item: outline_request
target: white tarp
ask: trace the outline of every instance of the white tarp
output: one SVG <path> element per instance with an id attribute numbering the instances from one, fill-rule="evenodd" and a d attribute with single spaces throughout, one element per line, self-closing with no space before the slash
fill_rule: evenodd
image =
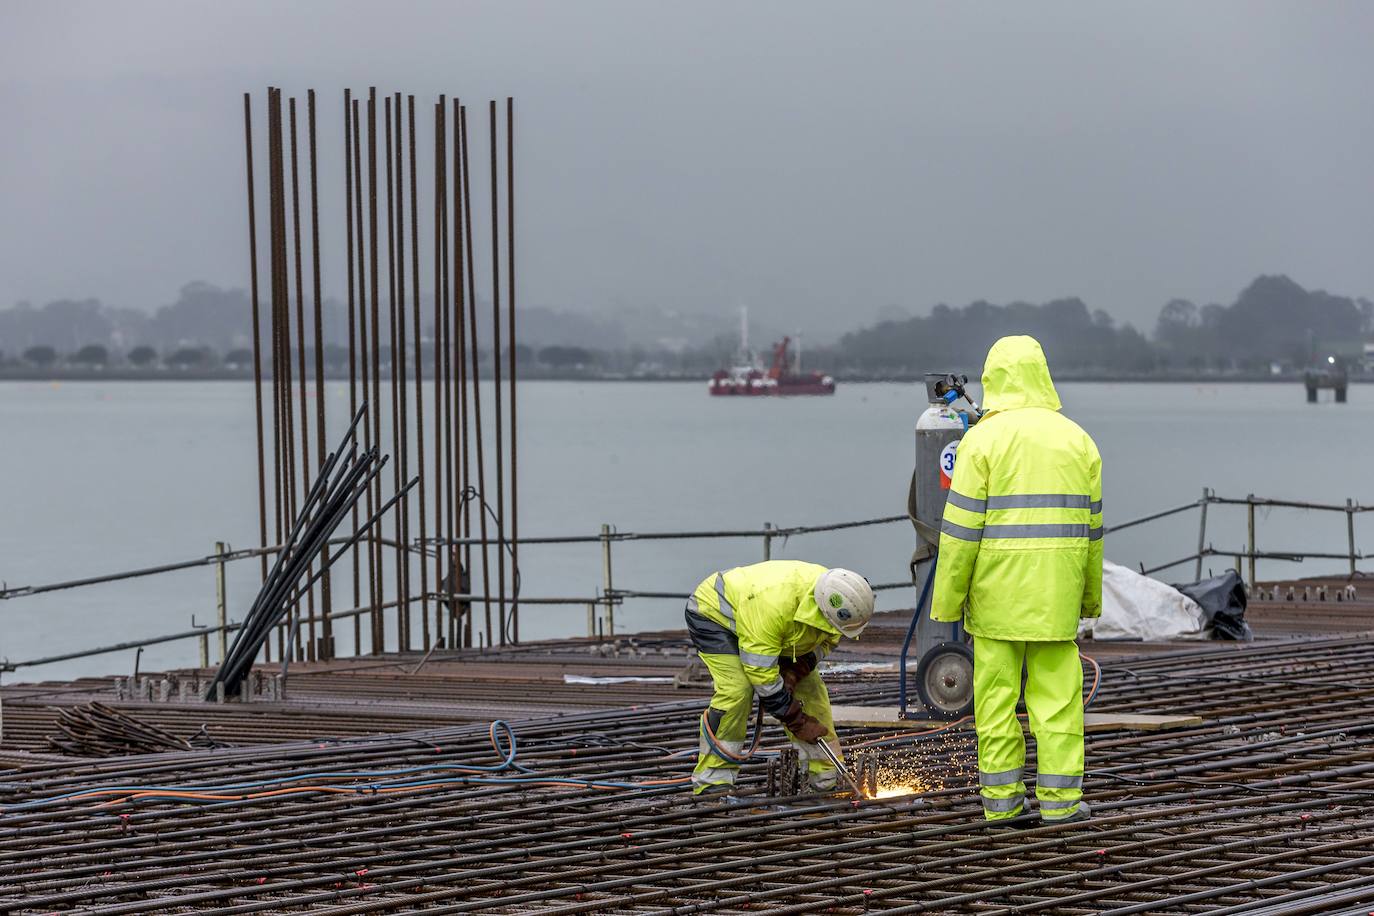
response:
<path id="1" fill-rule="evenodd" d="M 1169 585 L 1108 561 L 1104 561 L 1102 616 L 1096 620 L 1083 621 L 1080 627 L 1080 636 L 1088 633 L 1095 639 L 1137 639 L 1150 641 L 1177 638 L 1205 639 L 1204 626 L 1204 613 L 1198 604 Z"/>

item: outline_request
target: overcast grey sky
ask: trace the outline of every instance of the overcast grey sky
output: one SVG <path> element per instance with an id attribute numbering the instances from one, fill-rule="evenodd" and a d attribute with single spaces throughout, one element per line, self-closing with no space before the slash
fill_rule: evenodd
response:
<path id="1" fill-rule="evenodd" d="M 189 279 L 247 285 L 240 92 L 273 85 L 321 92 L 321 135 L 327 158 L 338 159 L 342 87 L 413 91 L 425 105 L 442 90 L 481 100 L 511 94 L 517 101 L 521 302 L 579 310 L 635 304 L 723 313 L 747 302 L 760 316 L 823 336 L 868 321 L 887 304 L 924 312 L 935 303 L 1076 296 L 1146 328 L 1169 297 L 1228 302 L 1258 272 L 1286 272 L 1303 284 L 1352 295 L 1374 295 L 1373 4 L 1328 2 L 956 3 L 452 2 L 448 3 L 70 2 L 0 2 L 0 304 L 94 295 L 117 305 L 158 306 Z M 326 249 L 327 290 L 342 292 L 341 255 Z M 320 174 L 326 194 L 342 197 L 341 163 Z"/>

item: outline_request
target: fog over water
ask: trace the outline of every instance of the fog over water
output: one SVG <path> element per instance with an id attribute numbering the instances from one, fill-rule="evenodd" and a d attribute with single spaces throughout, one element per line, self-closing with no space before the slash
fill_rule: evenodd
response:
<path id="1" fill-rule="evenodd" d="M 710 399 L 702 383 L 523 383 L 520 395 L 521 535 L 596 534 L 602 523 L 637 532 L 819 524 L 902 514 L 913 461 L 914 423 L 926 404 L 922 387 L 899 384 L 843 384 L 834 398 Z M 12 588 L 204 556 L 218 539 L 239 547 L 257 545 L 256 461 L 252 385 L 237 383 L 93 383 L 0 384 L 0 413 L 10 431 L 0 452 L 4 512 L 0 516 L 0 577 Z M 1230 496 L 1256 495 L 1339 502 L 1348 497 L 1374 504 L 1367 472 L 1374 447 L 1374 387 L 1354 386 L 1347 405 L 1306 404 L 1300 384 L 1065 384 L 1059 385 L 1065 412 L 1092 433 L 1103 455 L 1106 525 L 1195 499 L 1204 485 Z M 0 655 L 18 661 L 184 629 L 214 618 L 214 572 L 204 569 L 0 602 L 5 619 Z M 615 545 L 615 583 L 618 588 L 685 592 L 710 571 L 763 558 L 760 540 L 653 540 Z M 914 540 L 911 526 L 901 523 L 776 541 L 772 555 L 856 567 L 876 582 L 903 581 Z M 528 547 L 520 557 L 525 596 L 595 596 L 602 580 L 598 546 Z M 1107 537 L 1106 555 L 1118 563 L 1156 565 L 1196 551 L 1197 515 L 1193 513 Z M 1344 516 L 1278 511 L 1260 514 L 1260 549 L 1345 550 Z M 585 607 L 524 607 L 521 632 L 526 638 L 585 633 Z M 9 681 L 131 671 L 134 652 L 123 652 L 8 674 Z M 631 601 L 617 611 L 617 625 L 633 631 L 679 625 L 679 601 Z M 1208 539 L 1219 549 L 1242 549 L 1245 537 L 1244 509 L 1212 508 Z M 250 560 L 230 567 L 230 619 L 241 619 L 257 587 L 258 565 Z M 142 670 L 196 663 L 193 640 L 148 648 Z M 1343 562 L 1261 565 L 1261 576 L 1340 571 Z M 341 431 L 347 410 L 347 385 L 327 385 L 331 425 Z M 906 590 L 881 593 L 880 607 L 908 607 L 914 597 Z M 1374 524 L 1361 517 L 1355 533 L 1366 551 L 1374 547 Z M 351 624 L 339 631 L 340 654 L 351 651 Z M 1173 579 L 1191 578 L 1190 565 L 1173 571 Z"/>

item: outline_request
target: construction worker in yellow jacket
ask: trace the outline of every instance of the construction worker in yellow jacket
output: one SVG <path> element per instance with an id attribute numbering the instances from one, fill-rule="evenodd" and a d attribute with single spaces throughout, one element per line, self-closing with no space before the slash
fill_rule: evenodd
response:
<path id="1" fill-rule="evenodd" d="M 706 577 L 686 603 L 686 619 L 691 639 L 714 682 L 714 694 L 701 719 L 698 761 L 693 776 L 694 794 L 729 793 L 738 774 L 755 695 L 764 710 L 784 724 L 813 790 L 824 791 L 834 787 L 838 773 L 815 743 L 824 739 L 839 754 L 826 687 L 816 671 L 820 659 L 833 649 L 842 635 L 857 639 L 872 617 L 875 596 L 865 578 L 851 571 L 798 561 L 777 560 L 732 569 Z"/>
<path id="2" fill-rule="evenodd" d="M 974 640 L 974 692 L 980 793 L 988 820 L 1010 819 L 1023 813 L 1025 805 L 1025 737 L 1016 712 L 1024 663 L 1026 708 L 1037 745 L 1036 798 L 1044 822 L 1080 821 L 1089 815 L 1081 799 L 1084 762 L 1082 670 L 1075 640 L 1080 619 L 1100 616 L 1103 563 L 1101 458 L 1091 437 L 1063 414 L 1040 343 L 1028 336 L 1012 336 L 997 341 L 988 353 L 983 375 L 984 414 L 960 441 L 942 523 L 931 615 L 936 621 L 963 621 Z"/>

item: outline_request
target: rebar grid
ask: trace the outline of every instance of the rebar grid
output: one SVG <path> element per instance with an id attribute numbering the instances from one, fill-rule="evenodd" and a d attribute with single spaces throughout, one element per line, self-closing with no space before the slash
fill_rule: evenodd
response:
<path id="1" fill-rule="evenodd" d="M 36 763 L 5 775 L 0 833 L 0 911 L 179 912 L 673 913 L 808 912 L 1210 912 L 1228 908 L 1299 912 L 1374 899 L 1374 725 L 1366 714 L 1374 687 L 1374 647 L 1356 638 L 1235 648 L 1214 647 L 1106 662 L 1095 711 L 1201 713 L 1201 726 L 1166 732 L 1108 732 L 1089 736 L 1087 792 L 1095 816 L 1092 825 L 991 833 L 984 827 L 976 795 L 973 735 L 961 729 L 922 739 L 871 730 L 848 730 L 842 737 L 851 751 L 867 743 L 917 762 L 937 790 L 873 803 L 826 796 L 765 797 L 762 764 L 745 766 L 737 800 L 695 802 L 681 784 L 626 789 L 450 783 L 403 793 L 301 794 L 209 805 L 115 796 L 16 810 L 14 804 L 100 785 L 225 785 L 330 772 L 422 767 L 421 778 L 453 776 L 436 766 L 497 764 L 484 723 L 363 739 L 326 740 L 86 761 Z M 611 712 L 597 711 L 518 722 L 519 762 L 542 778 L 644 781 L 681 777 L 691 768 L 700 698 Z M 836 678 L 833 693 L 844 702 L 890 703 L 894 690 L 889 676 Z M 512 682 L 493 685 L 513 698 L 539 688 Z M 770 729 L 763 747 L 776 750 L 782 735 Z"/>

